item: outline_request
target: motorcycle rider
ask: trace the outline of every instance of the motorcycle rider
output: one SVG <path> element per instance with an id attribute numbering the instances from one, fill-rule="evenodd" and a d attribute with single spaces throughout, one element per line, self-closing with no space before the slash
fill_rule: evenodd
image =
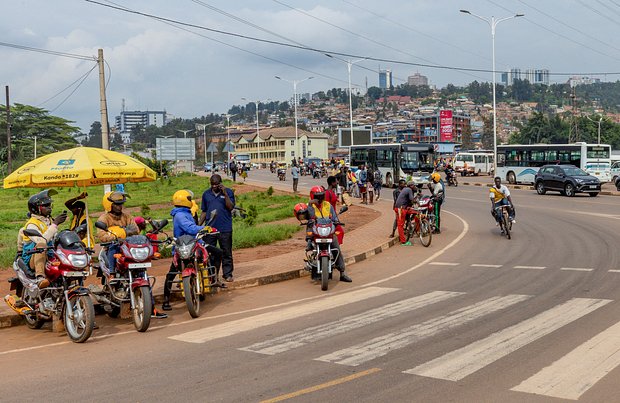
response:
<path id="1" fill-rule="evenodd" d="M 106 224 L 109 232 L 98 229 L 97 236 L 100 242 L 105 242 L 114 241 L 116 238 L 123 239 L 129 236 L 139 234 L 139 230 L 134 217 L 127 213 L 123 212 L 123 206 L 127 199 L 128 195 L 117 191 L 105 193 L 102 202 L 105 213 L 100 216 L 97 220 Z M 107 265 L 112 276 L 115 272 L 116 259 L 113 254 L 120 253 L 120 245 L 111 245 L 107 247 L 106 255 Z"/>
<path id="2" fill-rule="evenodd" d="M 496 225 L 499 225 L 500 216 L 495 213 L 495 208 L 501 205 L 509 205 L 509 219 L 513 224 L 516 223 L 514 206 L 512 201 L 510 192 L 506 186 L 501 184 L 501 178 L 498 176 L 494 178 L 494 186 L 490 188 L 489 196 L 491 200 L 492 206 L 492 210 L 491 212 L 494 217 L 496 221 Z"/>
<path id="3" fill-rule="evenodd" d="M 312 232 L 312 224 L 318 217 L 323 218 L 329 218 L 335 223 L 339 222 L 339 220 L 335 210 L 331 204 L 325 199 L 326 195 L 325 189 L 321 186 L 314 186 L 310 192 L 310 200 L 308 204 L 308 212 L 310 219 L 307 226 L 307 232 Z M 333 248 L 338 250 L 338 257 L 335 263 L 335 267 L 340 271 L 340 281 L 347 282 L 352 282 L 352 280 L 345 272 L 345 264 L 343 254 L 340 248 L 336 235 L 334 233 L 332 244 Z M 306 250 L 310 251 L 314 249 L 314 246 L 310 237 L 308 237 Z"/>
<path id="4" fill-rule="evenodd" d="M 431 176 L 431 181 L 428 185 L 428 187 L 431 192 L 431 198 L 433 199 L 435 215 L 436 219 L 435 224 L 435 228 L 434 233 L 438 234 L 441 233 L 440 228 L 440 221 L 441 223 L 440 214 L 441 206 L 445 198 L 445 185 L 440 176 L 439 172 L 434 172 Z"/>
<path id="5" fill-rule="evenodd" d="M 45 277 L 45 266 L 47 259 L 49 253 L 36 253 L 31 255 L 26 252 L 36 248 L 44 248 L 52 245 L 54 237 L 58 231 L 58 226 L 64 222 L 67 218 L 67 212 L 64 211 L 53 219 L 51 217 L 53 199 L 50 197 L 58 193 L 52 189 L 46 189 L 30 197 L 28 201 L 29 218 L 20 232 L 18 236 L 18 251 L 22 250 L 22 260 L 35 271 L 39 288 L 44 288 L 49 286 L 49 281 Z M 30 237 L 22 233 L 24 229 L 29 229 L 36 230 L 43 235 L 41 237 L 36 236 Z"/>
<path id="6" fill-rule="evenodd" d="M 83 244 L 90 248 L 94 248 L 95 244 L 94 235 L 91 223 L 87 218 L 86 211 L 86 204 L 80 199 L 84 199 L 89 195 L 85 192 L 83 192 L 76 197 L 70 199 L 65 202 L 65 206 L 70 210 L 73 216 L 68 230 L 74 230 L 81 225 L 88 222 L 88 229 L 86 232 L 78 234 L 81 239 Z"/>
<path id="7" fill-rule="evenodd" d="M 447 185 L 454 184 L 455 186 L 456 182 L 456 176 L 454 171 L 451 165 L 449 164 L 448 164 L 445 169 L 446 181 L 449 184 Z"/>

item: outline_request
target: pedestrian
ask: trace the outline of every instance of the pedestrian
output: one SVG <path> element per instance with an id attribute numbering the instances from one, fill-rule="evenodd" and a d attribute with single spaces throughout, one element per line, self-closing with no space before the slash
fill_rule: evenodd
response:
<path id="1" fill-rule="evenodd" d="M 397 210 L 397 225 L 399 236 L 400 244 L 406 246 L 412 246 L 411 242 L 406 240 L 404 229 L 407 216 L 407 212 L 408 208 L 412 206 L 415 199 L 415 195 L 417 191 L 416 185 L 413 181 L 407 182 L 407 187 L 405 187 L 401 190 L 397 199 L 395 203 L 395 207 Z"/>
<path id="2" fill-rule="evenodd" d="M 434 204 L 435 220 L 435 229 L 433 232 L 437 234 L 441 233 L 440 228 L 441 218 L 440 220 L 441 207 L 445 199 L 445 184 L 441 178 L 439 173 L 436 172 L 431 175 L 431 183 L 428 184 L 428 187 L 432 194 L 431 195 Z"/>
<path id="3" fill-rule="evenodd" d="M 339 173 L 335 175 L 338 182 L 337 194 L 339 197 L 342 204 L 346 206 L 351 206 L 351 199 L 347 190 L 347 169 L 344 165 L 340 169 Z"/>
<path id="4" fill-rule="evenodd" d="M 240 168 L 241 172 L 240 174 L 243 179 L 244 183 L 248 175 L 247 173 L 248 169 L 246 167 L 244 163 Z"/>
<path id="5" fill-rule="evenodd" d="M 373 186 L 377 201 L 380 199 L 383 177 L 381 172 L 378 168 L 374 170 L 373 175 Z"/>
<path id="6" fill-rule="evenodd" d="M 234 159 L 232 159 L 229 164 L 229 172 L 233 179 L 233 181 L 236 181 L 237 167 L 237 165 Z"/>
<path id="7" fill-rule="evenodd" d="M 204 192 L 202 196 L 202 213 L 199 221 L 199 225 L 203 225 L 211 211 L 215 210 L 217 214 L 211 225 L 219 231 L 217 237 L 208 237 L 207 242 L 213 246 L 218 246 L 223 251 L 221 258 L 214 255 L 213 264 L 219 274 L 220 264 L 223 277 L 226 282 L 230 282 L 234 281 L 233 274 L 234 268 L 232 250 L 233 231 L 232 222 L 232 211 L 235 205 L 235 199 L 233 191 L 223 186 L 220 174 L 213 174 L 210 179 L 210 183 L 211 187 Z"/>
<path id="8" fill-rule="evenodd" d="M 298 192 L 297 187 L 298 187 L 299 177 L 299 168 L 298 166 L 295 162 L 291 168 L 291 174 L 293 181 L 293 192 L 296 193 Z"/>
<path id="9" fill-rule="evenodd" d="M 362 204 L 368 204 L 367 193 L 367 173 L 365 165 L 362 164 L 358 167 L 358 171 L 356 172 L 356 176 L 358 180 L 359 192 L 362 199 Z"/>
<path id="10" fill-rule="evenodd" d="M 392 239 L 395 235 L 396 229 L 397 229 L 398 211 L 396 207 L 396 199 L 397 201 L 399 195 L 402 190 L 406 185 L 406 181 L 404 179 L 400 179 L 398 183 L 398 187 L 393 191 L 393 210 L 395 214 L 395 216 L 393 224 L 392 232 L 390 236 Z"/>

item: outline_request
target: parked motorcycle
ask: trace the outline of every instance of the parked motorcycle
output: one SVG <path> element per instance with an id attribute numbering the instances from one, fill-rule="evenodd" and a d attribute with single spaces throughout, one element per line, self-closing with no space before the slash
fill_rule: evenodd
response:
<path id="1" fill-rule="evenodd" d="M 280 181 L 284 181 L 286 176 L 286 170 L 283 168 L 278 168 L 277 172 L 278 178 Z"/>
<path id="2" fill-rule="evenodd" d="M 202 239 L 211 236 L 217 236 L 219 233 L 216 229 L 209 226 L 213 221 L 217 215 L 217 211 L 213 210 L 210 215 L 210 218 L 204 229 L 194 236 L 188 235 L 183 235 L 178 238 L 173 238 L 172 241 L 175 246 L 175 251 L 173 257 L 173 264 L 181 270 L 175 274 L 180 275 L 180 279 L 172 283 L 182 284 L 182 289 L 187 307 L 190 315 L 193 318 L 200 316 L 200 302 L 204 300 L 206 295 L 210 293 L 213 287 L 220 287 L 217 277 L 217 272 L 215 267 L 210 264 L 210 254 L 219 254 L 221 257 L 222 252 L 219 248 L 199 242 Z"/>
<path id="3" fill-rule="evenodd" d="M 49 286 L 40 289 L 38 285 L 34 271 L 18 256 L 13 265 L 17 277 L 9 279 L 11 291 L 15 291 L 15 295 L 8 295 L 4 298 L 6 303 L 14 310 L 25 318 L 26 323 L 30 328 L 35 329 L 41 328 L 45 321 L 61 319 L 64 324 L 67 334 L 71 340 L 77 343 L 85 342 L 91 335 L 94 327 L 95 313 L 89 290 L 83 286 L 84 279 L 87 277 L 91 250 L 87 251 L 76 231 L 63 230 L 56 235 L 53 241 L 53 246 L 32 249 L 26 254 L 51 253 L 47 260 L 45 267 L 45 277 L 50 282 Z M 22 232 L 29 237 L 43 237 L 38 230 L 26 229 Z"/>
<path id="4" fill-rule="evenodd" d="M 159 241 L 150 240 L 146 235 L 133 235 L 121 240 L 115 236 L 115 240 L 101 243 L 105 248 L 115 245 L 120 246 L 120 252 L 114 255 L 116 259 L 115 272 L 111 274 L 107 257 L 107 251 L 104 247 L 99 254 L 100 269 L 98 275 L 103 278 L 103 288 L 99 290 L 92 289 L 93 294 L 96 299 L 105 309 L 111 317 L 117 317 L 123 310 L 122 308 L 128 305 L 130 309 L 136 331 L 145 332 L 149 328 L 153 304 L 151 290 L 156 278 L 148 276 L 147 270 L 151 265 L 151 260 L 159 255 L 154 252 L 152 244 Z M 165 219 L 160 221 L 153 221 L 153 229 L 151 233 L 158 233 L 169 223 Z M 109 232 L 106 224 L 99 221 L 94 224 L 99 229 Z M 151 285 L 150 279 L 154 279 Z"/>

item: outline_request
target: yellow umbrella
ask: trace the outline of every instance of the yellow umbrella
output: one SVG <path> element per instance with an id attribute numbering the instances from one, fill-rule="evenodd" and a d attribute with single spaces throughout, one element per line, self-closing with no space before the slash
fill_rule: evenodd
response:
<path id="1" fill-rule="evenodd" d="M 4 179 L 4 188 L 29 187 L 64 187 L 76 185 L 82 187 L 117 183 L 155 181 L 157 173 L 144 164 L 126 155 L 113 151 L 88 147 L 78 147 L 46 155 L 23 165 Z"/>

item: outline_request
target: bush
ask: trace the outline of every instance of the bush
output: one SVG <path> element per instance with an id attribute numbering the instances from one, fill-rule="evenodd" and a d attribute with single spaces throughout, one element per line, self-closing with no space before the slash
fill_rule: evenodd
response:
<path id="1" fill-rule="evenodd" d="M 274 191 L 273 187 L 271 185 L 267 190 L 266 192 L 267 196 L 271 197 L 273 195 Z"/>

